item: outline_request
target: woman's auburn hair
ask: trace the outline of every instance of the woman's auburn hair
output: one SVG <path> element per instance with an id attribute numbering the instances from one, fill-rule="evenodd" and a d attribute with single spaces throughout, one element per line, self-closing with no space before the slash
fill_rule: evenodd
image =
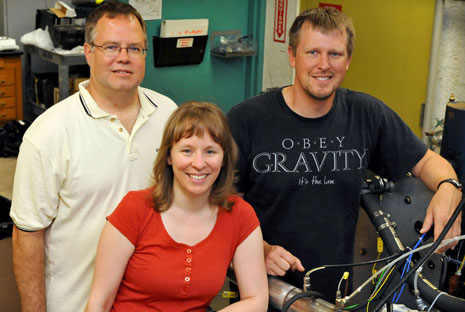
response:
<path id="1" fill-rule="evenodd" d="M 184 138 L 192 137 L 193 135 L 202 137 L 206 131 L 216 143 L 220 145 L 224 152 L 222 168 L 216 180 L 213 184 L 209 199 L 211 204 L 218 205 L 229 211 L 234 203 L 228 200 L 228 196 L 236 194 L 234 186 L 234 176 L 238 155 L 238 151 L 237 146 L 231 133 L 227 119 L 223 112 L 213 103 L 193 101 L 188 101 L 180 106 L 169 118 L 165 126 L 162 140 L 154 166 L 153 171 L 153 183 L 152 200 L 154 208 L 158 213 L 169 209 L 174 199 L 173 191 L 174 175 L 172 166 L 168 164 L 168 159 L 170 155 L 173 144 Z"/>

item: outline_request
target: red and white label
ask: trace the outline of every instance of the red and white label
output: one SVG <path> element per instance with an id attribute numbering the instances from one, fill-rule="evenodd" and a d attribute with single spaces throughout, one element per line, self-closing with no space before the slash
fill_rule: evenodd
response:
<path id="1" fill-rule="evenodd" d="M 194 38 L 179 38 L 177 41 L 176 49 L 177 48 L 188 48 L 193 46 L 193 42 Z"/>
<path id="2" fill-rule="evenodd" d="M 275 0 L 275 7 L 274 30 L 274 36 L 273 40 L 276 42 L 280 42 L 285 43 L 287 28 L 286 30 L 287 12 L 287 0 Z"/>

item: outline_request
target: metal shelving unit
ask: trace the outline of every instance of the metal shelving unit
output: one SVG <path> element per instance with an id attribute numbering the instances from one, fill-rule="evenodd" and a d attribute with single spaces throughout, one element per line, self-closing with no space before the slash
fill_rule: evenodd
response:
<path id="1" fill-rule="evenodd" d="M 34 115 L 38 115 L 45 111 L 46 107 L 35 103 L 34 98 L 34 85 L 31 67 L 31 59 L 33 55 L 41 59 L 58 65 L 58 82 L 60 99 L 65 99 L 69 94 L 69 66 L 80 65 L 87 65 L 86 59 L 84 54 L 61 54 L 32 45 L 24 45 L 25 61 L 25 65 L 26 95 L 27 102 L 30 106 L 31 111 Z"/>

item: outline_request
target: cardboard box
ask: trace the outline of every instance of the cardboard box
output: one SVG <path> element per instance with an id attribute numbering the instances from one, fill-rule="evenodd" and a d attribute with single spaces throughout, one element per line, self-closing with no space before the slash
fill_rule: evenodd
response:
<path id="1" fill-rule="evenodd" d="M 89 79 L 90 78 L 84 77 L 86 78 L 69 78 L 69 95 L 71 95 L 79 91 L 79 83 L 80 83 Z M 60 98 L 60 91 L 58 87 L 55 87 L 53 91 L 54 95 L 54 104 L 58 103 L 61 99 Z"/>
<path id="2" fill-rule="evenodd" d="M 55 13 L 56 16 L 60 18 L 67 17 L 76 17 L 76 13 L 74 9 L 65 3 L 61 1 L 57 1 L 55 2 L 55 6 L 54 8 L 50 8 L 51 11 Z"/>
<path id="3" fill-rule="evenodd" d="M 90 78 L 85 77 L 83 78 L 70 78 L 69 81 L 69 94 L 71 95 L 78 91 L 79 91 L 79 84 L 84 81 L 88 80 Z"/>
<path id="4" fill-rule="evenodd" d="M 54 104 L 58 103 L 60 101 L 59 88 L 57 87 L 55 87 L 53 91 L 54 97 Z"/>

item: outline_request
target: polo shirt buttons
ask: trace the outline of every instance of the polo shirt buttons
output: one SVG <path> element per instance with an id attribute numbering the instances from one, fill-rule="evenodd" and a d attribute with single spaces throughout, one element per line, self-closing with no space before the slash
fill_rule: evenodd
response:
<path id="1" fill-rule="evenodd" d="M 139 159 L 139 154 L 136 152 L 131 153 L 129 155 L 129 159 L 131 160 L 135 160 Z"/>
<path id="2" fill-rule="evenodd" d="M 113 117 L 109 120 L 112 122 L 113 122 L 117 119 Z"/>
<path id="3" fill-rule="evenodd" d="M 119 132 L 123 132 L 123 128 L 120 127 L 118 130 Z"/>

